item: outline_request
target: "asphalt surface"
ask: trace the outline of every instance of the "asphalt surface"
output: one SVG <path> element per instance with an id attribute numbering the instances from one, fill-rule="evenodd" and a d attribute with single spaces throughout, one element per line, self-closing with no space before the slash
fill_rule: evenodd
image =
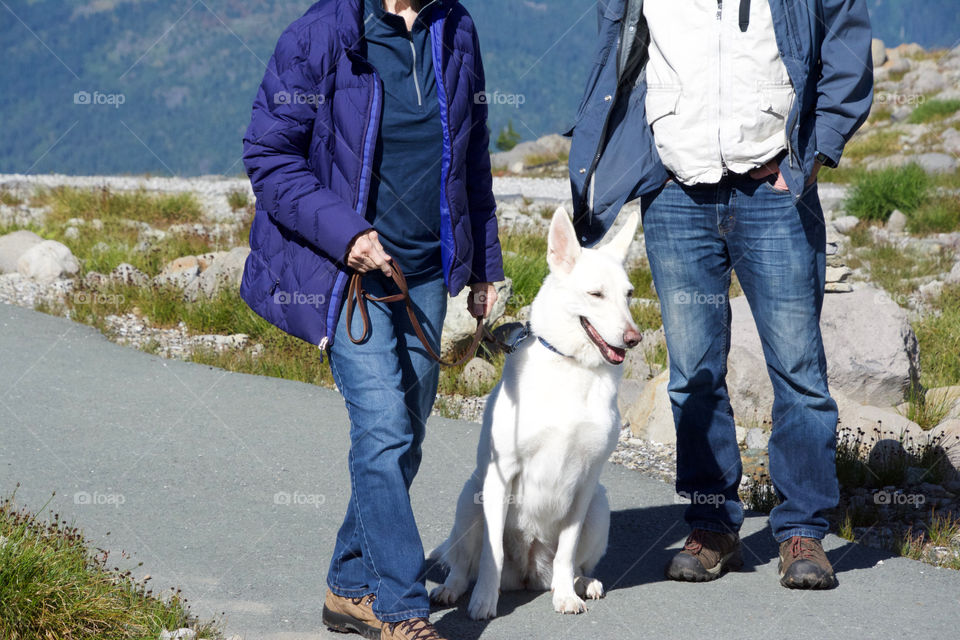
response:
<path id="1" fill-rule="evenodd" d="M 77 523 L 98 547 L 132 554 L 125 567 L 143 561 L 135 575 L 151 574 L 155 590 L 179 585 L 199 617 L 224 616 L 228 631 L 250 640 L 299 640 L 345 637 L 324 631 L 320 619 L 325 574 L 333 542 L 348 496 L 346 413 L 336 393 L 301 383 L 225 372 L 201 365 L 166 360 L 110 343 L 93 328 L 17 307 L 0 304 L 0 493 L 8 495 L 19 481 L 16 502 L 34 509 L 47 506 Z M 960 617 L 960 573 L 938 569 L 829 537 L 825 543 L 841 584 L 830 592 L 791 592 L 777 585 L 775 546 L 763 516 L 749 517 L 743 530 L 746 569 L 710 584 L 690 585 L 664 581 L 661 568 L 686 535 L 671 486 L 610 464 L 602 476 L 614 509 L 609 552 L 597 572 L 610 594 L 579 617 L 553 613 L 548 594 L 506 594 L 501 600 L 500 617 L 489 623 L 474 623 L 465 617 L 466 598 L 457 607 L 434 611 L 433 621 L 452 639 L 679 638 L 955 638 Z M 471 471 L 479 425 L 442 419 L 431 420 L 423 467 L 412 493 L 426 548 L 442 541 L 451 525 L 458 489 Z"/>

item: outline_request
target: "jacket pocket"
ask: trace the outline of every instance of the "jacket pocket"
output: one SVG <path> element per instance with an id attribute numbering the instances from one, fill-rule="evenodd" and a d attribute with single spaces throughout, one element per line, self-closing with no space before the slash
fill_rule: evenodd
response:
<path id="1" fill-rule="evenodd" d="M 760 99 L 759 109 L 763 112 L 777 116 L 781 119 L 786 120 L 790 113 L 795 99 L 795 94 L 792 85 L 788 83 L 765 83 L 760 85 L 759 97 Z"/>
<path id="2" fill-rule="evenodd" d="M 676 114 L 682 90 L 681 86 L 677 85 L 654 85 L 652 84 L 647 86 L 647 93 L 645 101 L 648 125 L 652 125 L 659 120 L 667 116 Z"/>

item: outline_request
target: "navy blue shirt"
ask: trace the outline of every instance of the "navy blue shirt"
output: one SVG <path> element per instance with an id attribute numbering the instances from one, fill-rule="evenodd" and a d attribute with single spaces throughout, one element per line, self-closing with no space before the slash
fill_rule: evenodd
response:
<path id="1" fill-rule="evenodd" d="M 366 0 L 365 35 L 367 58 L 382 80 L 384 99 L 381 122 L 373 167 L 373 177 L 366 216 L 379 235 L 384 248 L 408 276 L 429 277 L 442 275 L 440 251 L 440 194 L 443 136 L 429 28 L 419 16 L 410 32 L 403 18 L 385 11 L 379 0 Z"/>

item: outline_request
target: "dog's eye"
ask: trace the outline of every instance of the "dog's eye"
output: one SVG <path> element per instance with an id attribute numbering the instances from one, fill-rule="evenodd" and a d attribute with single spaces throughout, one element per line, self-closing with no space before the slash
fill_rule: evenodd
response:
<path id="1" fill-rule="evenodd" d="M 588 293 L 591 296 L 599 299 L 603 299 L 605 294 L 601 291 L 592 291 Z"/>
<path id="2" fill-rule="evenodd" d="M 635 292 L 634 292 L 633 288 L 626 293 L 626 297 L 628 298 L 632 298 L 633 297 Z"/>

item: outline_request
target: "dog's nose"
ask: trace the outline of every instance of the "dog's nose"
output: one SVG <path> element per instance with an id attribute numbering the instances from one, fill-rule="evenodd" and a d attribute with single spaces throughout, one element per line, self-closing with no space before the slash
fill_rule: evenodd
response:
<path id="1" fill-rule="evenodd" d="M 623 339 L 625 344 L 629 348 L 633 348 L 640 344 L 642 340 L 642 336 L 636 329 L 630 328 L 624 333 Z"/>

